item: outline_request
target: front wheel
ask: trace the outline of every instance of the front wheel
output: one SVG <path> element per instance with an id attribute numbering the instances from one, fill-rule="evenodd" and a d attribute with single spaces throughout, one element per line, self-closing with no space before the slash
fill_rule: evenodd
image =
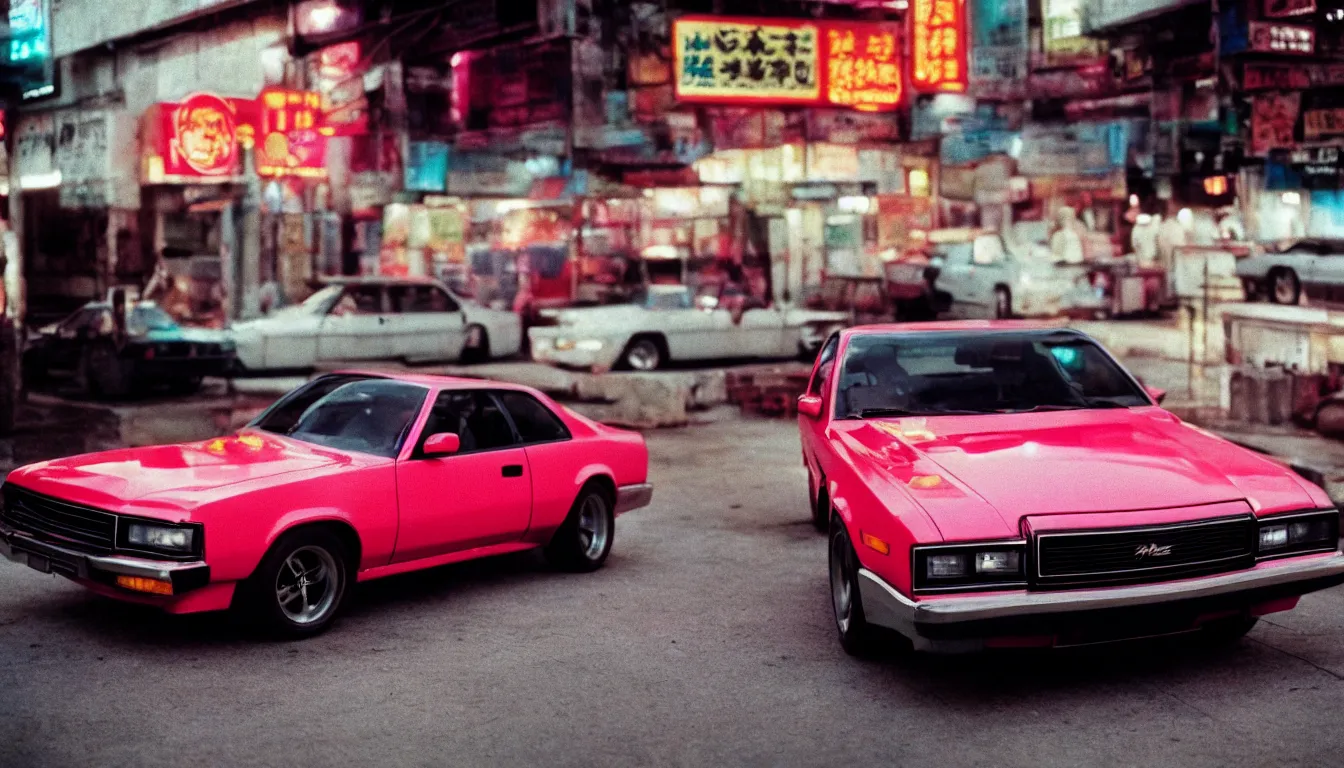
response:
<path id="1" fill-rule="evenodd" d="M 1012 301 L 1011 294 L 1007 288 L 1000 286 L 994 290 L 994 315 L 995 319 L 1010 319 L 1012 316 Z"/>
<path id="2" fill-rule="evenodd" d="M 345 601 L 350 573 L 345 546 L 335 534 L 322 528 L 296 531 L 283 535 L 269 551 L 252 577 L 243 587 L 245 607 L 251 617 L 266 634 L 282 639 L 303 639 L 323 633 L 334 623 Z"/>
<path id="3" fill-rule="evenodd" d="M 614 537 L 614 514 L 612 501 L 609 495 L 597 485 L 588 485 L 581 491 L 566 520 L 556 532 L 544 553 L 549 562 L 560 569 L 581 573 L 594 571 L 602 567 L 609 556 Z"/>
<path id="4" fill-rule="evenodd" d="M 661 367 L 663 362 L 663 355 L 661 347 L 653 338 L 647 337 L 635 338 L 627 347 L 622 357 L 622 361 L 626 367 L 633 371 L 644 372 L 654 371 Z"/>
<path id="5" fill-rule="evenodd" d="M 490 345 L 487 331 L 481 325 L 472 325 L 466 330 L 465 344 L 462 356 L 462 361 L 467 364 L 488 362 L 490 358 Z"/>
<path id="6" fill-rule="evenodd" d="M 1301 292 L 1300 282 L 1296 274 L 1290 269 L 1279 269 L 1271 278 L 1270 297 L 1274 303 L 1285 305 L 1295 305 L 1299 303 Z"/>
<path id="7" fill-rule="evenodd" d="M 870 656 L 875 652 L 877 630 L 867 622 L 863 607 L 858 578 L 858 560 L 843 521 L 839 519 L 832 519 L 829 565 L 833 609 L 841 645 L 845 652 L 851 656 L 864 657 Z"/>

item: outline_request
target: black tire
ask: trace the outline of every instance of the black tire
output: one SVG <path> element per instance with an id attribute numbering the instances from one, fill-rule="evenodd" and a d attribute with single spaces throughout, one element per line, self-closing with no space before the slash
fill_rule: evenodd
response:
<path id="1" fill-rule="evenodd" d="M 1205 644 L 1217 646 L 1234 644 L 1242 639 L 1258 624 L 1259 618 L 1240 616 L 1211 622 L 1201 627 L 1200 638 Z"/>
<path id="2" fill-rule="evenodd" d="M 1011 319 L 1013 315 L 1012 308 L 1012 298 L 1010 290 L 1004 286 L 997 286 L 994 291 L 994 319 Z"/>
<path id="3" fill-rule="evenodd" d="M 468 364 L 484 363 L 490 361 L 490 345 L 488 332 L 482 325 L 471 325 L 465 331 L 467 344 L 463 349 L 462 362 Z"/>
<path id="4" fill-rule="evenodd" d="M 1285 305 L 1298 305 L 1301 295 L 1301 283 L 1293 269 L 1279 268 L 1270 273 L 1266 292 L 1270 302 Z"/>
<path id="5" fill-rule="evenodd" d="M 665 364 L 667 359 L 666 346 L 659 337 L 651 335 L 641 335 L 633 338 L 622 352 L 619 362 L 622 369 L 643 372 L 648 372 L 657 370 Z"/>
<path id="6" fill-rule="evenodd" d="M 589 483 L 579 493 L 565 521 L 556 532 L 544 551 L 545 558 L 554 566 L 568 572 L 583 573 L 595 571 L 602 567 L 609 556 L 614 539 L 614 500 L 609 490 L 598 483 Z"/>
<path id="7" fill-rule="evenodd" d="M 831 521 L 829 556 L 829 567 L 833 613 L 835 617 L 840 643 L 845 652 L 851 656 L 866 658 L 873 656 L 877 650 L 878 630 L 867 622 L 863 607 L 858 578 L 858 559 L 843 521 L 834 516 Z"/>
<path id="8" fill-rule="evenodd" d="M 265 635 L 277 639 L 304 639 L 321 634 L 333 625 L 345 603 L 353 573 L 345 545 L 334 532 L 323 528 L 302 528 L 282 535 L 267 553 L 254 573 L 240 588 L 241 607 L 250 621 Z M 332 590 L 329 603 L 326 591 L 320 598 L 300 591 L 283 607 L 281 603 L 281 593 L 296 576 L 289 564 L 292 558 L 302 564 L 311 563 L 324 569 L 324 573 L 316 575 L 315 581 L 326 580 L 324 589 Z M 311 618 L 296 618 L 296 602 L 302 599 L 305 610 L 311 602 L 314 609 Z M 301 566 L 306 577 L 310 572 Z"/>
<path id="9" fill-rule="evenodd" d="M 191 395 L 196 393 L 201 389 L 203 382 L 203 377 L 199 376 L 190 376 L 174 379 L 170 384 L 170 389 L 174 394 L 181 395 Z"/>
<path id="10" fill-rule="evenodd" d="M 122 359 L 113 344 L 107 342 L 96 344 L 85 349 L 81 362 L 80 378 L 89 394 L 96 397 L 115 399 L 126 397 L 130 392 L 132 380 L 132 367 L 128 361 Z"/>

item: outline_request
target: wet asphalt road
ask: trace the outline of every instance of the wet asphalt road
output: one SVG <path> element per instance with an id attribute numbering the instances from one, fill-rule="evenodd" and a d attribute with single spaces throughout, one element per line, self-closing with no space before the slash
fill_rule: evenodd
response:
<path id="1" fill-rule="evenodd" d="M 1344 589 L 1309 596 L 1296 612 L 1272 617 L 1237 646 L 1210 652 L 1181 642 L 1050 653 L 852 661 L 834 639 L 824 569 L 825 544 L 808 525 L 795 431 L 788 423 L 731 422 L 651 436 L 658 496 L 653 507 L 621 519 L 610 565 L 596 575 L 575 576 L 553 573 L 534 555 L 515 556 L 364 585 L 343 622 L 321 638 L 298 644 L 255 643 L 223 617 L 172 618 L 94 598 L 68 582 L 0 562 L 0 766 L 488 766 L 702 765 L 1171 766 L 1342 765 L 1344 749 Z"/>

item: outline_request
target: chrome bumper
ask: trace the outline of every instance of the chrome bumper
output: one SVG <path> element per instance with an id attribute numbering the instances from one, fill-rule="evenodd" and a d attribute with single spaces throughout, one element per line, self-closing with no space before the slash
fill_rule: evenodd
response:
<path id="1" fill-rule="evenodd" d="M 974 646 L 982 638 L 1049 633 L 1051 629 L 1099 612 L 1175 606 L 1192 609 L 1247 608 L 1279 598 L 1298 596 L 1344 583 L 1344 553 L 1337 552 L 1287 561 L 1263 563 L 1250 570 L 1171 582 L 1116 587 L 1044 592 L 1021 592 L 912 601 L 869 570 L 859 570 L 859 586 L 866 617 L 872 623 L 898 631 L 925 649 L 956 649 L 957 644 Z"/>
<path id="2" fill-rule="evenodd" d="M 163 561 L 121 556 L 90 555 L 36 539 L 25 533 L 0 525 L 0 554 L 12 561 L 30 566 L 44 573 L 55 573 L 68 578 L 114 584 L 117 574 L 171 582 L 175 596 L 206 586 L 210 579 L 210 567 L 204 562 Z"/>
<path id="3" fill-rule="evenodd" d="M 649 506 L 653 495 L 653 486 L 650 484 L 627 485 L 618 489 L 616 503 L 615 514 L 618 515 Z"/>

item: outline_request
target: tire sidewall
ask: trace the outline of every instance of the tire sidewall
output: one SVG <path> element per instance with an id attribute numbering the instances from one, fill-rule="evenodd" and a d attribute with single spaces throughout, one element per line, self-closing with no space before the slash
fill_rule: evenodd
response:
<path id="1" fill-rule="evenodd" d="M 614 503 L 609 493 L 593 484 L 584 487 L 576 499 L 565 522 L 557 532 L 544 552 L 553 564 L 565 570 L 576 572 L 589 572 L 597 570 L 603 566 L 608 558 L 614 544 L 615 524 Z M 589 558 L 579 538 L 579 521 L 585 501 L 595 496 L 601 500 L 605 514 L 608 533 L 603 550 L 597 558 Z"/>
<path id="2" fill-rule="evenodd" d="M 342 611 L 352 582 L 352 569 L 345 547 L 338 537 L 329 531 L 318 529 L 297 530 L 282 535 L 268 551 L 258 568 L 246 585 L 245 607 L 252 618 L 266 634 L 279 639 L 300 639 L 317 635 L 330 628 Z M 319 547 L 326 550 L 337 564 L 338 592 L 332 607 L 324 618 L 310 624 L 299 624 L 291 620 L 281 609 L 276 597 L 275 584 L 281 568 L 294 552 L 303 547 Z"/>
<path id="3" fill-rule="evenodd" d="M 658 344 L 654 339 L 646 337 L 639 337 L 630 342 L 622 356 L 622 362 L 627 369 L 637 372 L 648 372 L 660 369 L 664 362 L 662 351 Z M 637 367 L 632 363 L 632 356 L 635 350 L 647 345 L 653 351 L 654 366 L 646 369 Z"/>

